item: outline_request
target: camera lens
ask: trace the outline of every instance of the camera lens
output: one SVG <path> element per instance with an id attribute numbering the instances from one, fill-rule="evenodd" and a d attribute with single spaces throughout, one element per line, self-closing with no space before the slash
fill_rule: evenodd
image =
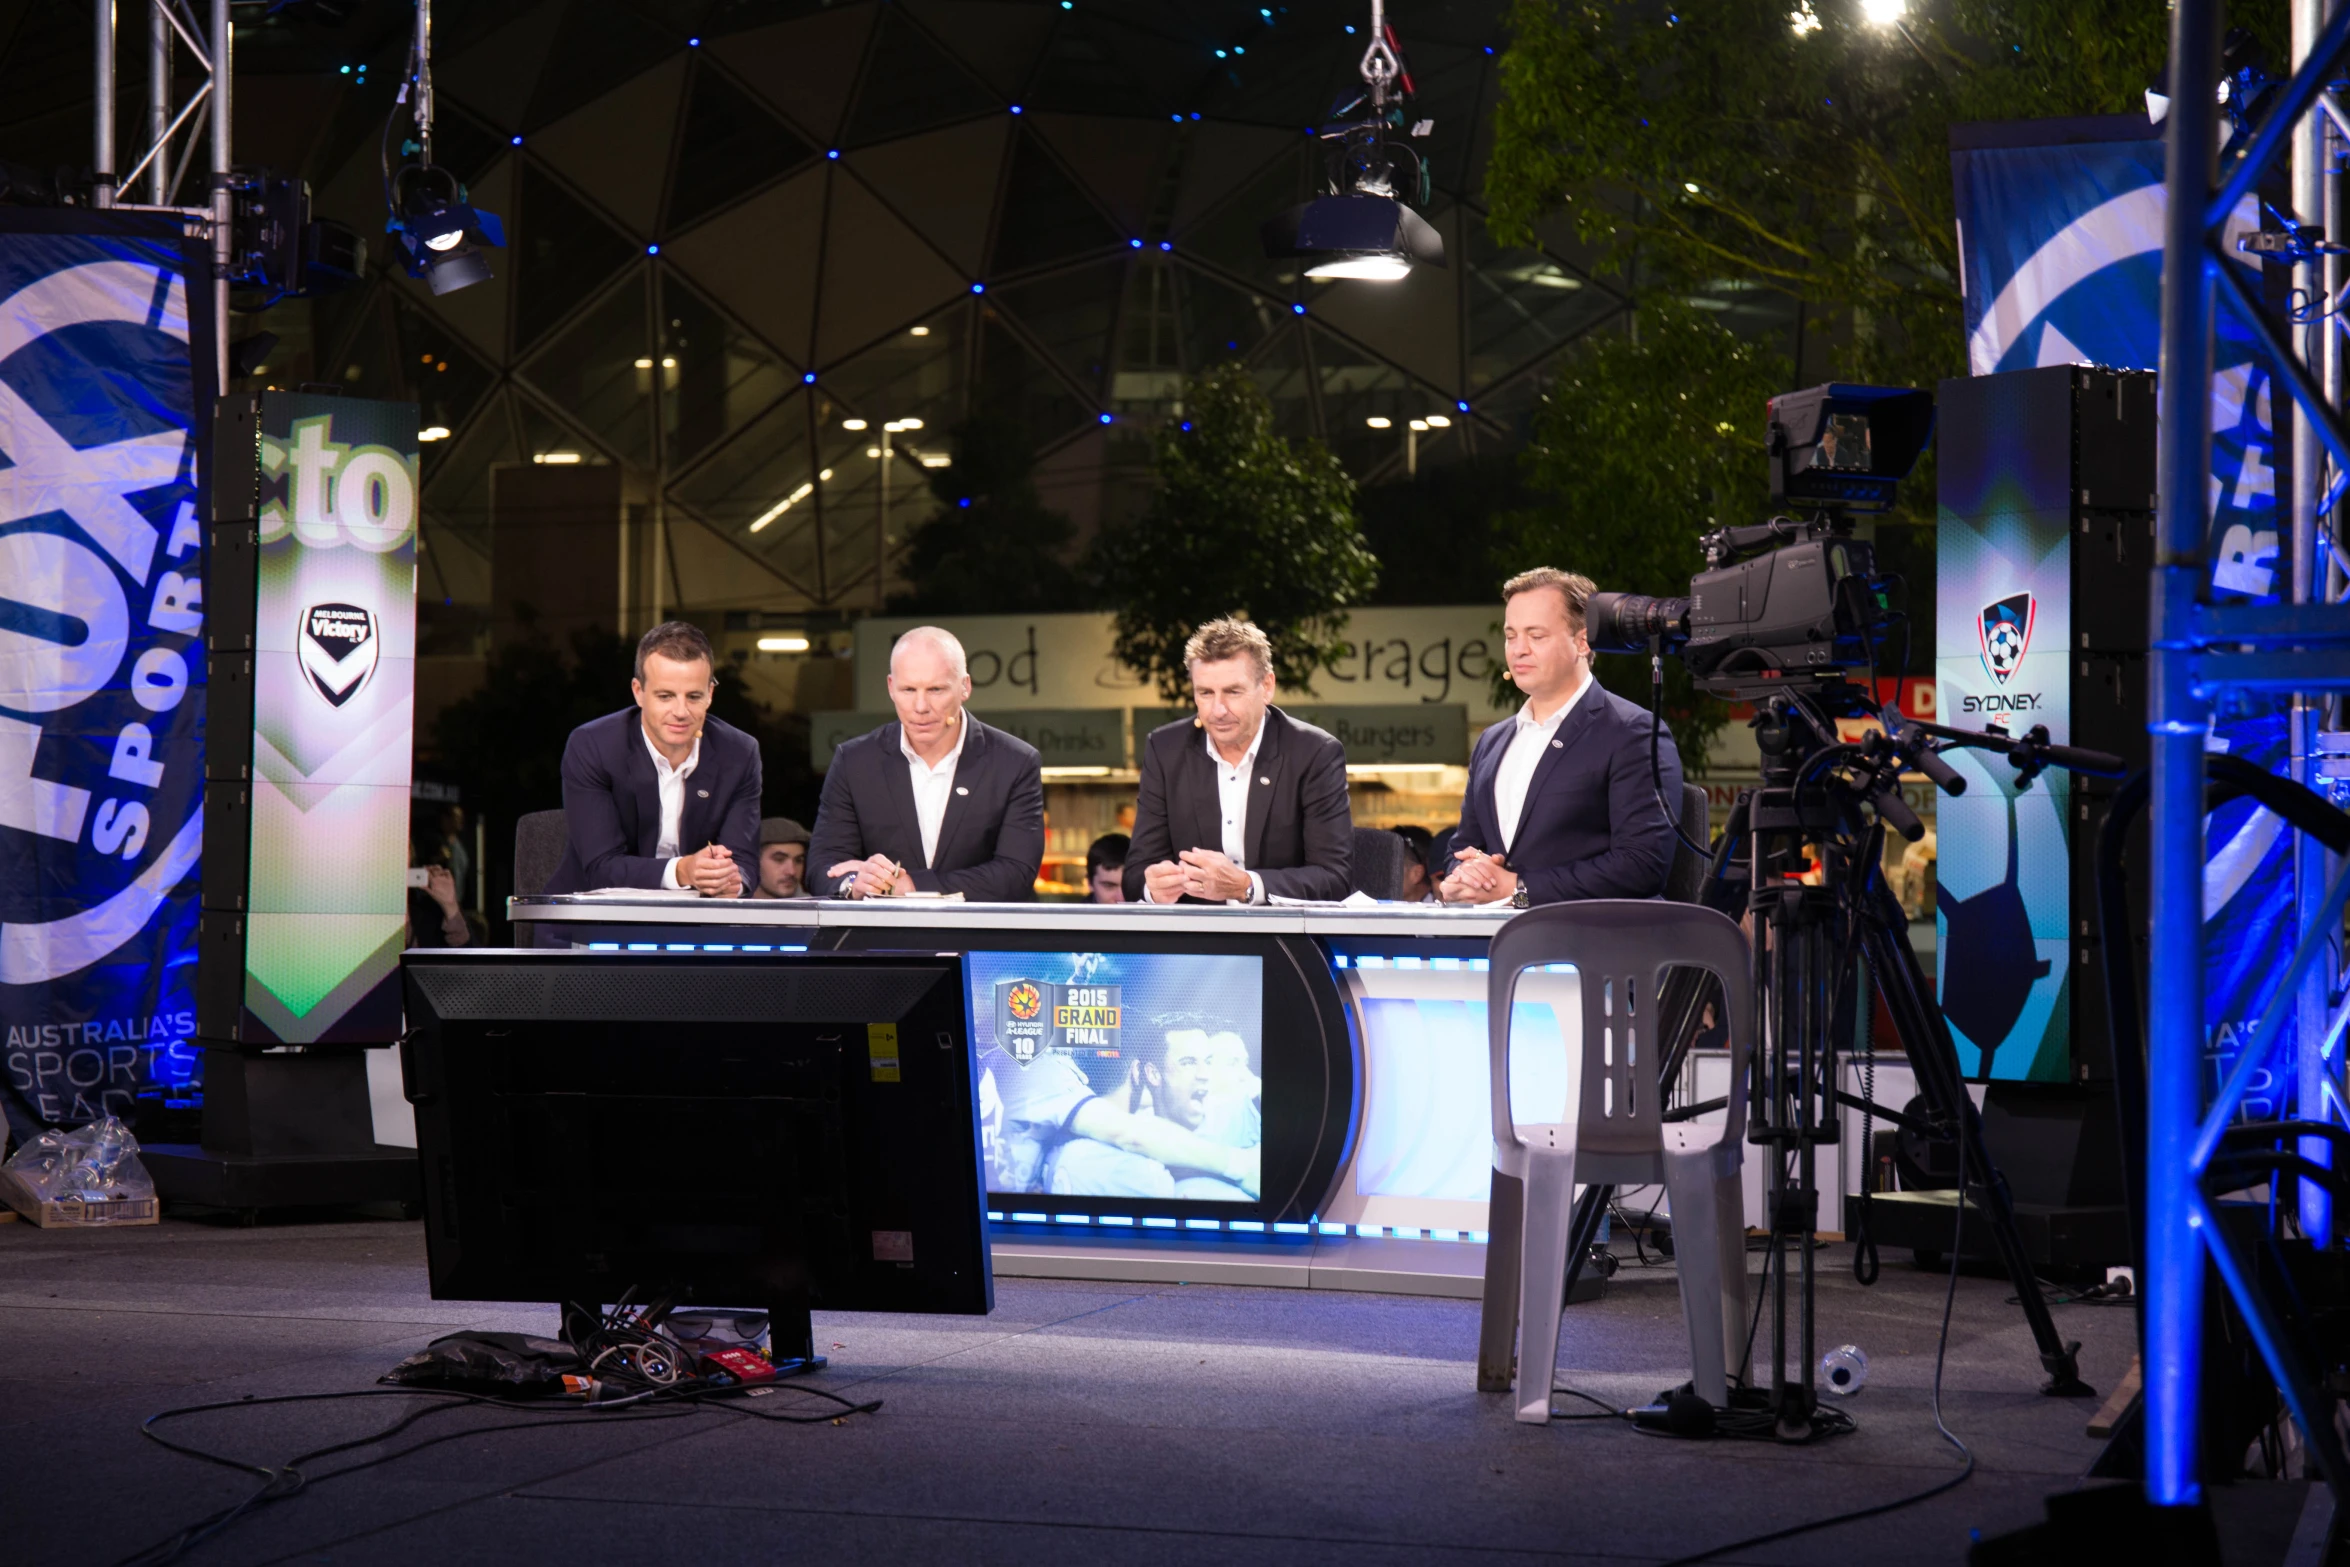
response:
<path id="1" fill-rule="evenodd" d="M 1685 598 L 1662 598 L 1630 593 L 1601 592 L 1590 595 L 1585 612 L 1587 635 L 1595 651 L 1636 652 L 1645 650 L 1652 637 L 1663 637 L 1667 651 L 1675 650 L 1687 641 L 1687 619 L 1691 602 Z"/>

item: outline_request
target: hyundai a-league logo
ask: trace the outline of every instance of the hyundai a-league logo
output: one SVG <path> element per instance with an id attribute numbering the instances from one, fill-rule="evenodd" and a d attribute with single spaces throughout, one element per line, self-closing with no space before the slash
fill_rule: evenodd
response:
<path id="1" fill-rule="evenodd" d="M 331 705 L 339 708 L 360 693 L 377 667 L 380 649 L 375 618 L 366 608 L 343 603 L 318 604 L 304 611 L 298 644 L 301 666 L 313 689 Z"/>
<path id="2" fill-rule="evenodd" d="M 2035 603 L 2032 594 L 2024 593 L 2010 596 L 1985 607 L 1978 618 L 1982 657 L 1987 670 L 2001 685 L 2007 683 L 2020 666 L 2029 646 L 2035 618 Z"/>

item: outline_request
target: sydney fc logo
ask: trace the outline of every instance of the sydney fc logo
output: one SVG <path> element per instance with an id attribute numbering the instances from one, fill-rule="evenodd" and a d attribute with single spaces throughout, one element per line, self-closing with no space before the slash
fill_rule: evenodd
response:
<path id="1" fill-rule="evenodd" d="M 1985 607 L 1980 613 L 1978 625 L 1983 660 L 1987 671 L 2002 685 L 2008 682 L 2020 666 L 2029 646 L 2035 620 L 2036 606 L 2031 593 L 2014 594 Z"/>
<path id="2" fill-rule="evenodd" d="M 378 665 L 380 648 L 376 618 L 366 608 L 342 603 L 325 603 L 304 610 L 298 643 L 301 667 L 312 687 L 332 706 L 341 707 L 363 689 Z"/>

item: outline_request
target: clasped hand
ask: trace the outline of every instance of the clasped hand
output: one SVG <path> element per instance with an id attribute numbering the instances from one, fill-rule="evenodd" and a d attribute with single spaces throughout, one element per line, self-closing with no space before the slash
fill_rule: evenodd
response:
<path id="1" fill-rule="evenodd" d="M 1185 895 L 1214 902 L 1247 901 L 1252 893 L 1248 873 L 1219 851 L 1194 848 L 1181 851 L 1177 861 L 1163 861 L 1146 868 L 1146 891 L 1150 902 L 1172 903 Z"/>
<path id="2" fill-rule="evenodd" d="M 1505 856 L 1487 854 L 1472 847 L 1456 851 L 1456 870 L 1439 885 L 1439 897 L 1446 902 L 1486 903 L 1513 896 L 1518 884 L 1518 876 L 1507 868 Z"/>
<path id="3" fill-rule="evenodd" d="M 826 874 L 834 885 L 854 873 L 855 879 L 846 894 L 853 898 L 867 898 L 906 894 L 915 890 L 910 874 L 901 866 L 884 855 L 877 854 L 864 859 L 843 861 L 830 867 Z"/>
<path id="4" fill-rule="evenodd" d="M 678 883 L 707 897 L 732 897 L 740 895 L 743 885 L 741 873 L 729 849 L 722 844 L 710 844 L 700 851 L 680 857 L 677 863 Z"/>

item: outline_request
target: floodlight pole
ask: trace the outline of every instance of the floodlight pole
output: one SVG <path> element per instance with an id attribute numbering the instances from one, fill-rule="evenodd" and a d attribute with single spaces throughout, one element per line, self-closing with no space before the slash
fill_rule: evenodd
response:
<path id="1" fill-rule="evenodd" d="M 2339 555 L 2326 548 L 2324 568 L 2318 564 L 2322 540 L 2330 534 L 2323 514 L 2332 476 L 2316 424 L 2304 414 L 2294 420 L 2292 447 L 2290 602 L 2297 604 L 2332 602 Z M 2326 1056 L 2333 988 L 2342 966 L 2338 936 L 2304 977 L 2295 1005 L 2296 1101 L 2303 1120 L 2332 1120 L 2327 1090 L 2337 1087 Z M 2295 213 L 2323 224 L 2330 239 L 2340 233 L 2339 183 L 2330 167 L 2335 131 L 2323 104 L 2300 125 L 2292 151 L 2292 200 Z M 2328 703 L 2305 692 L 2293 695 L 2290 719 L 2291 777 L 2323 793 Z M 2298 933 L 2325 923 L 2326 892 L 2342 868 L 2340 859 L 2306 836 L 2297 835 L 2293 854 Z M 2340 333 L 2323 328 L 2296 336 L 2295 344 L 2330 404 L 2340 407 L 2343 389 Z M 2338 0 L 2294 0 L 2290 17 L 2292 58 L 2298 70 L 2315 47 Z M 2298 1181 L 2298 1218 L 2304 1234 L 2321 1248 L 2332 1242 L 2334 1225 L 2329 1192 L 2315 1180 Z M 2302 262 L 2295 282 L 2308 300 L 2331 300 L 2343 287 L 2341 257 L 2327 253 Z M 2324 1168 L 2333 1164 L 2331 1144 L 2323 1137 L 2304 1137 L 2297 1145 L 2301 1156 Z"/>
<path id="2" fill-rule="evenodd" d="M 160 5 L 152 0 L 149 6 L 148 138 L 151 146 L 161 146 L 169 136 L 172 65 L 171 26 Z M 165 157 L 159 154 L 153 159 L 149 172 L 149 202 L 160 207 L 173 194 L 168 187 L 169 176 Z"/>
<path id="3" fill-rule="evenodd" d="M 93 143 L 93 206 L 102 209 L 112 207 L 115 191 L 115 64 L 116 18 L 114 0 L 94 0 L 93 13 L 95 24 L 94 136 Z"/>
<path id="4" fill-rule="evenodd" d="M 2177 0 L 2172 19 L 2172 106 L 2167 118 L 2165 238 L 2161 304 L 2156 540 L 2150 587 L 2151 922 L 2148 970 L 2147 1178 L 2144 1247 L 2144 1490 L 2155 1507 L 2195 1507 L 2203 1500 L 2199 1468 L 2204 1248 L 2192 1155 L 2202 1111 L 2203 988 L 2203 776 L 2208 707 L 2195 686 L 2189 635 L 2208 572 L 2203 558 L 2211 436 L 2215 263 L 2204 239 L 2217 151 L 2216 105 L 2208 87 L 2219 74 L 2216 0 Z"/>
<path id="5" fill-rule="evenodd" d="M 211 158 L 211 219 L 215 275 L 213 281 L 217 392 L 225 393 L 229 372 L 229 274 L 232 252 L 234 194 L 231 188 L 231 148 L 233 56 L 233 27 L 229 0 L 211 0 L 211 99 L 212 121 Z M 164 0 L 150 0 L 159 6 Z"/>
<path id="6" fill-rule="evenodd" d="M 893 453 L 891 438 L 893 421 L 882 422 L 879 446 L 879 467 L 880 488 L 876 542 L 875 607 L 877 612 L 886 607 L 890 470 Z"/>

